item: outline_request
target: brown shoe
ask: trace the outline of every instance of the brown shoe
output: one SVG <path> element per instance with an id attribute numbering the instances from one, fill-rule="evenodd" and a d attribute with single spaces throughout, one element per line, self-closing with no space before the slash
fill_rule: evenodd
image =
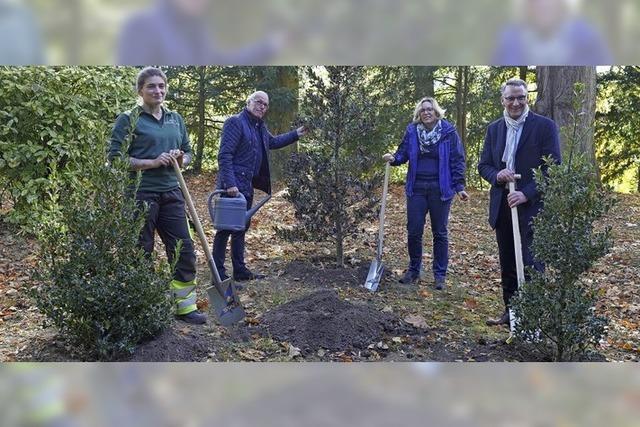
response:
<path id="1" fill-rule="evenodd" d="M 505 311 L 500 318 L 490 318 L 486 320 L 486 324 L 489 326 L 505 325 L 509 325 L 510 323 L 510 319 L 509 312 Z"/>

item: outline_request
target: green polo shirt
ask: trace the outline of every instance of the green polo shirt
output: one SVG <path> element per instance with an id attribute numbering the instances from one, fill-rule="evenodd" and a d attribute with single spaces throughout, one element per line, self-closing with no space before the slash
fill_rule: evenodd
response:
<path id="1" fill-rule="evenodd" d="M 110 161 L 121 154 L 121 146 L 129 134 L 129 130 L 132 122 L 138 115 L 133 134 L 133 138 L 128 150 L 128 156 L 139 159 L 154 159 L 164 152 L 168 152 L 173 149 L 179 149 L 187 153 L 191 152 L 189 140 L 183 118 L 176 112 L 162 107 L 163 114 L 160 120 L 148 113 L 138 106 L 131 110 L 120 114 L 117 119 L 112 132 L 108 157 Z M 164 192 L 172 190 L 179 186 L 175 173 L 172 166 L 160 166 L 162 167 L 142 171 L 141 183 L 138 191 L 153 192 Z"/>

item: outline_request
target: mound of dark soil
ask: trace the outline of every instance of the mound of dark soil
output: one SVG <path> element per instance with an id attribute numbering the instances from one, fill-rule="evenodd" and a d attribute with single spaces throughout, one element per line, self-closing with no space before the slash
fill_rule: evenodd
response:
<path id="1" fill-rule="evenodd" d="M 336 268 L 331 261 L 320 266 L 302 261 L 293 261 L 286 266 L 284 272 L 284 276 L 295 280 L 300 284 L 307 283 L 313 287 L 317 287 L 334 285 L 344 286 L 342 285 L 362 286 L 366 278 L 368 272 L 369 266 L 363 264 L 356 267 L 352 267 Z"/>
<path id="2" fill-rule="evenodd" d="M 208 346 L 208 338 L 205 333 L 203 327 L 179 324 L 167 329 L 154 339 L 142 344 L 137 347 L 133 356 L 130 360 L 135 362 L 146 361 L 172 362 L 193 361 L 199 361 L 206 360 L 208 354 L 211 350 Z"/>
<path id="3" fill-rule="evenodd" d="M 384 313 L 365 305 L 355 305 L 340 299 L 334 290 L 324 289 L 287 303 L 263 315 L 261 321 L 264 333 L 280 341 L 286 341 L 299 348 L 305 354 L 320 349 L 339 351 L 364 348 L 379 341 L 386 335 L 398 336 L 417 333 L 415 329 L 391 313 Z"/>

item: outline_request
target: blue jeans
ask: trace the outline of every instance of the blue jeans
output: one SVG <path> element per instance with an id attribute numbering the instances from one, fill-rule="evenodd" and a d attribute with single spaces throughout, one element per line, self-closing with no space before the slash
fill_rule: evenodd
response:
<path id="1" fill-rule="evenodd" d="M 427 213 L 429 213 L 433 238 L 433 261 L 432 266 L 434 279 L 445 279 L 448 265 L 448 225 L 449 213 L 452 200 L 442 201 L 438 180 L 431 181 L 416 181 L 413 188 L 413 195 L 407 198 L 407 221 L 409 264 L 409 270 L 417 274 L 421 271 L 422 253 L 422 239 Z"/>

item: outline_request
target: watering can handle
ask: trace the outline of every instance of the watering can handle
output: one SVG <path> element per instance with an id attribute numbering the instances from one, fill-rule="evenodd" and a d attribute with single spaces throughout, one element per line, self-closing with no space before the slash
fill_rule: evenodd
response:
<path id="1" fill-rule="evenodd" d="M 210 217 L 212 221 L 213 221 L 215 217 L 214 213 L 213 200 L 216 195 L 220 195 L 228 193 L 227 192 L 227 191 L 223 189 L 217 189 L 210 193 L 210 194 L 208 198 L 207 205 Z M 244 195 L 240 192 L 239 191 L 236 197 L 237 198 L 239 198 L 246 199 Z"/>
<path id="2" fill-rule="evenodd" d="M 210 195 L 209 198 L 211 198 L 216 195 L 221 194 L 227 194 L 227 190 L 221 189 L 216 189 L 218 190 L 214 190 Z M 245 196 L 240 192 L 239 191 L 235 197 L 238 198 L 245 198 Z"/>

